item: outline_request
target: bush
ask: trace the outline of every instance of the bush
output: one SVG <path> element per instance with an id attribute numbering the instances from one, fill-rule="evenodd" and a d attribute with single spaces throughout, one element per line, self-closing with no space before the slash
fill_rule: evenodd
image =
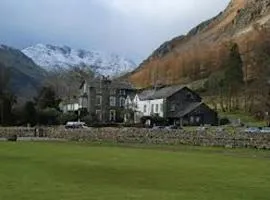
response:
<path id="1" fill-rule="evenodd" d="M 59 118 L 60 112 L 54 108 L 45 108 L 47 109 L 38 110 L 37 115 L 39 124 L 46 125 L 58 125 L 59 123 Z"/>
<path id="2" fill-rule="evenodd" d="M 230 120 L 228 118 L 224 117 L 225 118 L 220 118 L 219 121 L 219 125 L 222 125 L 220 126 L 225 125 L 226 125 L 230 124 Z"/>
<path id="3" fill-rule="evenodd" d="M 7 141 L 9 141 L 16 142 L 17 140 L 17 135 L 13 134 L 15 135 L 12 135 L 7 137 Z"/>
<path id="4" fill-rule="evenodd" d="M 75 113 L 61 113 L 59 116 L 58 122 L 59 120 L 60 124 L 65 124 L 69 121 L 77 121 L 78 117 Z"/>

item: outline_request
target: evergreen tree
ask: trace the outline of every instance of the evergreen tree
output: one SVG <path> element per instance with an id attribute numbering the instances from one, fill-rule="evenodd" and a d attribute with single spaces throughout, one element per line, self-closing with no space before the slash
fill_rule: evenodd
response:
<path id="1" fill-rule="evenodd" d="M 32 126 L 36 124 L 37 122 L 37 113 L 34 102 L 28 101 L 30 102 L 26 102 L 26 103 L 23 110 L 24 119 L 26 123 L 30 123 Z"/>
<path id="2" fill-rule="evenodd" d="M 241 87 L 244 82 L 243 77 L 243 64 L 239 50 L 238 45 L 235 43 L 231 45 L 230 50 L 229 58 L 228 58 L 226 63 L 225 64 L 225 71 L 224 78 L 225 84 L 229 87 L 234 87 L 238 88 Z"/>
<path id="3" fill-rule="evenodd" d="M 57 98 L 54 90 L 50 87 L 43 87 L 39 94 L 37 98 L 35 98 L 36 104 L 38 109 L 55 108 L 57 110 L 59 110 L 59 107 L 60 99 Z"/>

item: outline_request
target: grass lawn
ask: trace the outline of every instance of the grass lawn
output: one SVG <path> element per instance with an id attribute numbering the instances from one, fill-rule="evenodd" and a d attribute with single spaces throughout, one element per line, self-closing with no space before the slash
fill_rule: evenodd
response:
<path id="1" fill-rule="evenodd" d="M 182 147 L 169 147 L 155 146 L 149 147 L 139 146 L 135 147 L 70 143 L 21 142 L 13 143 L 0 142 L 0 200 L 7 200 L 106 200 L 140 199 L 145 200 L 182 200 L 270 200 L 270 151 L 239 150 L 228 150 L 216 148 Z"/>

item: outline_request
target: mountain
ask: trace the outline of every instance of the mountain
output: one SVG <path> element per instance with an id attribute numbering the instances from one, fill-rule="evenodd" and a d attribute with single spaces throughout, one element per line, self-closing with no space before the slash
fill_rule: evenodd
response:
<path id="1" fill-rule="evenodd" d="M 114 54 L 108 54 L 96 51 L 76 50 L 71 48 L 67 46 L 58 46 L 38 44 L 37 45 L 26 48 L 22 50 L 23 53 L 32 59 L 35 63 L 43 68 L 48 71 L 52 71 L 56 69 L 69 69 L 74 67 L 81 66 L 91 69 L 95 74 L 107 76 L 118 75 L 135 70 L 136 64 L 130 60 L 127 59 Z"/>
<path id="2" fill-rule="evenodd" d="M 232 43 L 237 44 L 243 63 L 243 70 L 246 81 L 253 80 L 259 77 L 260 68 L 268 62 L 266 58 L 270 58 L 270 43 L 269 39 L 270 33 L 270 0 L 231 0 L 227 8 L 216 16 L 202 23 L 195 27 L 186 35 L 182 35 L 164 43 L 158 48 L 135 70 L 128 77 L 133 83 L 139 87 L 147 87 L 160 82 L 167 84 L 189 83 L 200 80 L 206 79 L 214 73 L 224 70 L 226 61 L 230 53 L 230 47 Z"/>
<path id="3" fill-rule="evenodd" d="M 0 57 L 1 79 L 9 77 L 9 89 L 19 98 L 30 99 L 36 95 L 38 90 L 42 85 L 42 83 L 46 76 L 46 71 L 41 68 L 35 64 L 32 60 L 25 55 L 19 50 L 5 45 L 0 45 Z M 8 72 L 4 74 L 3 72 L 4 68 Z"/>

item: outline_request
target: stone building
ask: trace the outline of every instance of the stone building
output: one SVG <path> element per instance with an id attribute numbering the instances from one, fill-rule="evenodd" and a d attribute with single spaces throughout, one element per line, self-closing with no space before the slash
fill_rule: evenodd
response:
<path id="1" fill-rule="evenodd" d="M 87 111 L 92 118 L 92 120 L 104 123 L 110 123 L 123 122 L 125 113 L 125 102 L 128 95 L 134 92 L 133 88 L 131 84 L 127 82 L 115 80 L 111 80 L 105 77 L 99 77 L 91 80 L 85 81 L 81 84 L 80 91 L 79 105 L 83 109 Z"/>
<path id="2" fill-rule="evenodd" d="M 180 85 L 170 86 L 158 87 L 144 90 L 138 93 L 134 96 L 128 96 L 126 102 L 127 106 L 132 108 L 134 111 L 134 119 L 135 123 L 139 123 L 139 119 L 143 117 L 149 117 L 149 119 L 153 116 L 158 116 L 164 118 L 168 120 L 170 124 L 193 125 L 201 125 L 205 124 L 216 125 L 218 122 L 218 118 L 217 113 L 206 105 L 198 94 L 187 87 L 184 87 Z"/>

